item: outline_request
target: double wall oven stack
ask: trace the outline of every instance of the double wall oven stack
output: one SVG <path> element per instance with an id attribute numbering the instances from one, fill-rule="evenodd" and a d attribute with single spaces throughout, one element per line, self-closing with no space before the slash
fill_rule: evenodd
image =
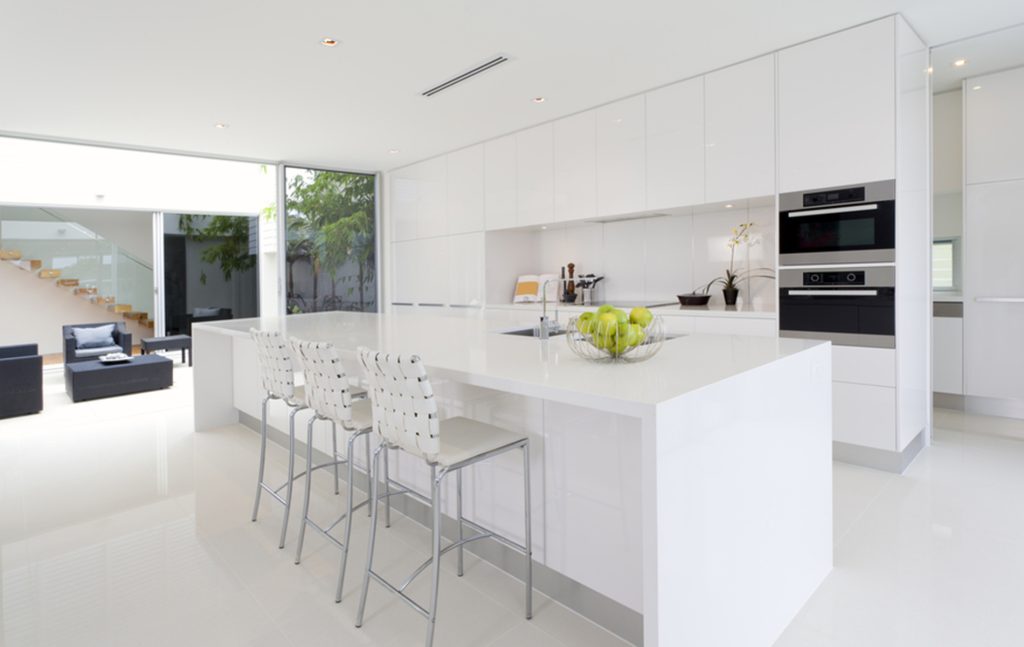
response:
<path id="1" fill-rule="evenodd" d="M 862 185 L 784 194 L 780 196 L 779 237 L 780 261 L 779 284 L 780 336 L 831 340 L 836 345 L 895 349 L 895 277 L 895 181 L 881 181 Z"/>

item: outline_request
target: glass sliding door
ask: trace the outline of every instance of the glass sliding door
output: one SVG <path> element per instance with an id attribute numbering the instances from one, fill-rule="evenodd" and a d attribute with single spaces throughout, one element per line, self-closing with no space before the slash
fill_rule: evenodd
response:
<path id="1" fill-rule="evenodd" d="M 191 334 L 192 323 L 259 316 L 258 243 L 259 218 L 228 215 L 164 214 L 163 250 L 164 282 L 163 290 L 164 316 L 166 334 Z"/>
<path id="2" fill-rule="evenodd" d="M 374 175 L 288 167 L 285 172 L 286 186 L 286 276 L 287 310 L 289 314 L 340 310 L 355 311 L 377 311 L 376 204 L 376 184 Z"/>

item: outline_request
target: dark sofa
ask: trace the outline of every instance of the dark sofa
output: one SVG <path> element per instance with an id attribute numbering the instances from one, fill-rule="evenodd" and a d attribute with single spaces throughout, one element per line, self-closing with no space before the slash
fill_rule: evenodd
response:
<path id="1" fill-rule="evenodd" d="M 42 372 L 42 358 L 38 353 L 38 346 L 33 344 L 0 347 L 0 418 L 4 418 L 37 413 L 43 409 Z"/>
<path id="2" fill-rule="evenodd" d="M 88 361 L 97 359 L 101 356 L 110 353 L 122 352 L 128 355 L 132 355 L 132 334 L 128 331 L 124 322 L 106 322 L 102 323 L 75 324 L 62 326 L 64 363 L 67 364 L 75 362 Z M 114 345 L 91 348 L 78 348 L 72 330 L 74 328 L 93 328 L 113 324 L 114 326 L 113 335 Z"/>

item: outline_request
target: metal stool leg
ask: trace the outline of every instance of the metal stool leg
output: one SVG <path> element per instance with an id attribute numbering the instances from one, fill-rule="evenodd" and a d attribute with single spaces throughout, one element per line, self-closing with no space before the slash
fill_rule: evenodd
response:
<path id="1" fill-rule="evenodd" d="M 352 460 L 355 442 L 358 435 L 354 433 L 349 439 L 347 445 L 347 459 L 346 463 L 348 483 L 347 494 L 346 521 L 339 574 L 336 587 L 335 601 L 340 602 L 343 595 L 343 589 L 347 566 L 347 560 L 351 536 L 354 501 L 354 461 Z"/>
<path id="2" fill-rule="evenodd" d="M 311 494 L 312 474 L 313 476 L 312 465 L 313 427 L 316 417 L 310 419 L 307 425 L 306 470 L 305 486 L 303 507 L 296 550 L 295 563 L 297 566 L 301 561 L 301 557 L 302 553 L 307 522 L 309 518 L 309 509 Z"/>
<path id="3" fill-rule="evenodd" d="M 528 620 L 532 618 L 532 594 L 533 590 L 532 581 L 533 568 L 532 551 L 531 510 L 531 496 L 529 444 L 527 441 L 523 446 L 525 523 L 525 550 L 526 567 L 525 582 L 526 586 L 525 599 L 525 616 Z"/>
<path id="4" fill-rule="evenodd" d="M 335 495 L 339 494 L 339 468 L 337 454 L 337 424 L 332 421 L 332 460 L 335 461 L 333 468 L 334 478 L 334 493 Z M 347 454 L 350 458 L 351 453 Z M 309 469 L 308 464 L 306 469 Z"/>
<path id="5" fill-rule="evenodd" d="M 440 572 L 441 540 L 441 481 L 444 475 L 437 477 L 436 466 L 431 465 L 431 483 L 432 491 L 431 495 L 433 524 L 432 537 L 432 571 L 431 600 L 429 609 L 428 624 L 425 643 L 425 647 L 432 647 L 435 630 L 439 588 Z"/>
<path id="6" fill-rule="evenodd" d="M 279 549 L 283 549 L 285 545 L 294 483 L 295 441 L 295 425 L 294 420 L 296 415 L 300 409 L 297 408 L 292 410 L 289 416 L 289 450 L 288 473 L 288 481 L 286 487 L 285 505 L 280 536 Z"/>
<path id="7" fill-rule="evenodd" d="M 261 420 L 260 429 L 261 439 L 260 454 L 256 492 L 251 520 L 255 522 L 257 518 L 263 485 L 265 467 L 267 440 L 267 408 L 270 397 L 268 396 L 263 399 L 261 407 Z"/>
<path id="8" fill-rule="evenodd" d="M 459 545 L 457 549 L 457 573 L 460 578 L 464 573 L 464 547 L 461 542 L 464 538 L 463 513 L 463 499 L 462 476 L 462 469 L 456 470 L 456 506 L 458 530 L 458 537 Z"/>
<path id="9" fill-rule="evenodd" d="M 366 460 L 367 490 L 368 491 L 373 488 L 370 482 L 371 478 L 371 474 L 377 474 L 376 470 L 371 469 L 373 459 L 371 457 L 371 447 L 370 434 L 367 434 L 365 442 Z M 371 516 L 371 510 L 369 504 L 367 507 L 367 516 Z"/>
<path id="10" fill-rule="evenodd" d="M 369 507 L 371 511 L 371 525 L 366 564 L 359 606 L 355 624 L 356 628 L 362 627 L 373 561 L 377 522 L 378 500 L 377 494 L 378 490 L 376 478 L 371 478 L 369 487 L 370 493 Z M 372 473 L 378 473 L 379 463 L 379 456 L 383 448 L 383 442 L 376 450 L 373 456 L 373 466 Z"/>
<path id="11" fill-rule="evenodd" d="M 391 498 L 388 451 L 388 450 L 386 446 L 383 451 L 383 472 L 384 476 L 383 480 L 385 499 L 385 528 L 391 528 L 391 506 L 392 508 Z"/>

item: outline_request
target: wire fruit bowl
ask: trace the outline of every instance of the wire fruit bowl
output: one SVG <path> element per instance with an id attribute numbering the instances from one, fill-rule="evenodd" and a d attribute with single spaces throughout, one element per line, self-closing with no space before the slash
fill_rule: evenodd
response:
<path id="1" fill-rule="evenodd" d="M 596 362 L 614 363 L 641 362 L 650 359 L 660 350 L 665 340 L 664 322 L 660 316 L 653 316 L 646 327 L 630 330 L 628 325 L 621 324 L 617 326 L 602 326 L 590 320 L 581 325 L 577 316 L 569 319 L 565 336 L 570 349 L 581 358 Z"/>

